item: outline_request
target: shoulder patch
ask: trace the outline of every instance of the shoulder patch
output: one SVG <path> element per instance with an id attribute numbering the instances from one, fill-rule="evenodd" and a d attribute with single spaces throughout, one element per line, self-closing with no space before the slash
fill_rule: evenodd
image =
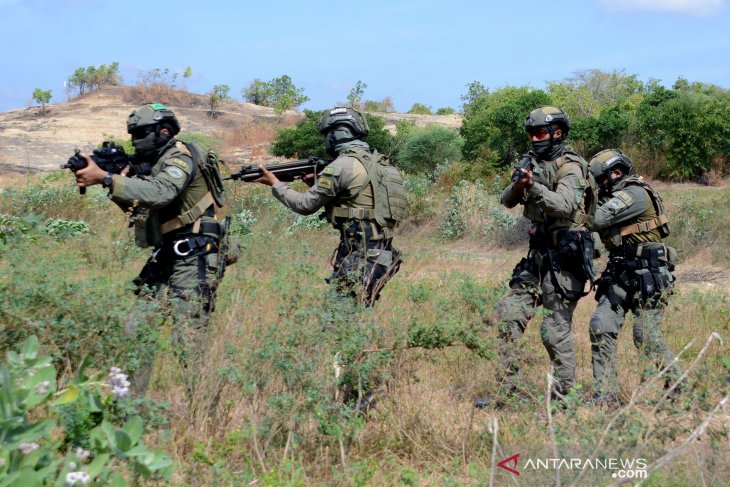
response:
<path id="1" fill-rule="evenodd" d="M 333 187 L 333 181 L 331 177 L 327 177 L 323 176 L 319 177 L 317 183 L 319 187 L 324 189 L 331 190 Z"/>
<path id="2" fill-rule="evenodd" d="M 189 171 L 189 165 L 182 160 L 177 158 L 168 159 L 168 160 L 164 162 L 168 165 L 173 165 L 178 167 L 186 171 L 186 172 Z"/>
<path id="3" fill-rule="evenodd" d="M 169 166 L 165 168 L 165 172 L 171 176 L 175 180 L 184 178 L 185 174 L 182 169 L 176 166 Z"/>
<path id="4" fill-rule="evenodd" d="M 320 174 L 325 175 L 333 176 L 334 177 L 339 176 L 342 170 L 342 166 L 335 166 L 329 165 L 323 169 Z"/>
<path id="5" fill-rule="evenodd" d="M 613 196 L 622 200 L 624 203 L 628 205 L 632 202 L 632 198 L 630 194 L 626 191 L 619 191 L 613 194 Z"/>
<path id="6" fill-rule="evenodd" d="M 627 208 L 630 204 L 632 200 L 629 194 L 623 191 L 615 192 L 613 196 L 606 204 L 613 213 L 617 213 Z"/>

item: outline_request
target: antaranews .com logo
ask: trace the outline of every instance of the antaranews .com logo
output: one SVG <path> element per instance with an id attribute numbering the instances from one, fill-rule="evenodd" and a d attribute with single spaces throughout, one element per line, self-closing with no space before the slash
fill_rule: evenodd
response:
<path id="1" fill-rule="evenodd" d="M 521 454 L 518 453 L 504 459 L 498 463 L 499 467 L 517 476 L 530 470 L 562 470 L 577 471 L 584 470 L 609 471 L 613 479 L 647 479 L 647 461 L 642 458 L 633 458 L 629 459 L 623 458 L 528 458 L 522 467 L 518 466 Z"/>

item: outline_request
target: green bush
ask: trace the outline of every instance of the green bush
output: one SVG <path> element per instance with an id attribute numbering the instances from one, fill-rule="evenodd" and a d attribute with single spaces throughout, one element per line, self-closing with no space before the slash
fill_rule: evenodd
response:
<path id="1" fill-rule="evenodd" d="M 445 127 L 438 125 L 430 125 L 423 129 L 414 129 L 398 152 L 397 166 L 410 173 L 417 174 L 426 174 L 433 177 L 439 165 L 447 165 L 451 162 L 460 161 L 463 142 L 459 134 Z"/>
<path id="2" fill-rule="evenodd" d="M 416 102 L 412 106 L 407 113 L 412 114 L 427 115 L 431 115 L 432 113 L 430 107 L 424 104 Z"/>
<path id="3" fill-rule="evenodd" d="M 270 150 L 273 155 L 301 159 L 313 155 L 323 158 L 327 158 L 324 146 L 323 137 L 318 131 L 318 122 L 323 112 L 304 110 L 305 117 L 298 122 L 294 128 L 286 128 L 279 130 Z M 394 138 L 385 127 L 385 120 L 381 117 L 365 113 L 365 117 L 370 129 L 369 135 L 363 139 L 373 148 L 384 154 L 390 154 L 394 144 Z"/>
<path id="4" fill-rule="evenodd" d="M 105 382 L 101 377 L 87 375 L 88 360 L 82 363 L 73 379 L 57 392 L 56 370 L 50 356 L 39 356 L 39 340 L 33 335 L 22 344 L 21 353 L 9 351 L 6 359 L 0 366 L 0 452 L 0 486 L 82 485 L 123 487 L 127 485 L 128 476 L 171 479 L 173 462 L 166 454 L 148 450 L 141 441 L 144 425 L 140 416 L 125 418 L 129 383 L 120 369 L 112 369 Z M 69 408 L 92 412 L 95 419 L 85 422 L 80 430 L 63 419 Z"/>
<path id="5" fill-rule="evenodd" d="M 465 160 L 472 164 L 484 166 L 489 169 L 510 167 L 518 157 L 530 149 L 529 140 L 524 131 L 524 118 L 536 107 L 549 105 L 551 99 L 547 93 L 527 87 L 507 87 L 482 94 L 469 103 L 469 108 L 465 113 L 460 132 L 464 140 L 463 154 Z"/>
<path id="6" fill-rule="evenodd" d="M 441 107 L 443 108 L 438 108 L 435 113 L 437 115 L 448 115 L 455 114 L 456 112 L 454 108 L 450 107 Z"/>

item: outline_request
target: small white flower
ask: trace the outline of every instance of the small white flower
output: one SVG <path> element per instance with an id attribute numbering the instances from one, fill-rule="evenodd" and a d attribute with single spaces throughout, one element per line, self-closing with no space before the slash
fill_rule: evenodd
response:
<path id="1" fill-rule="evenodd" d="M 115 399 L 120 399 L 127 396 L 129 393 L 129 389 L 130 383 L 127 375 L 123 373 L 121 369 L 117 367 L 112 367 L 108 375 L 108 384 L 112 389 L 112 393 Z"/>
<path id="2" fill-rule="evenodd" d="M 20 451 L 25 455 L 27 455 L 31 453 L 39 448 L 39 444 L 32 442 L 30 443 L 21 443 L 19 446 Z"/>
<path id="3" fill-rule="evenodd" d="M 67 473 L 65 481 L 67 485 L 73 486 L 76 485 L 88 485 L 90 482 L 90 477 L 87 472 L 81 471 L 76 472 L 71 472 Z"/>
<path id="4" fill-rule="evenodd" d="M 80 447 L 77 447 L 75 453 L 78 459 L 84 462 L 88 460 L 91 454 L 91 452 Z"/>
<path id="5" fill-rule="evenodd" d="M 68 468 L 74 470 L 72 469 L 76 469 L 77 465 L 74 461 L 68 463 Z"/>
<path id="6" fill-rule="evenodd" d="M 35 389 L 36 393 L 40 395 L 44 395 L 48 393 L 50 389 L 51 382 L 47 380 L 37 384 Z"/>

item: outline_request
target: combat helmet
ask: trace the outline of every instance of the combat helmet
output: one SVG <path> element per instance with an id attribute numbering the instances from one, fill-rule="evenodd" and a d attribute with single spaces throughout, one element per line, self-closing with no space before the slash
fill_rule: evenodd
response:
<path id="1" fill-rule="evenodd" d="M 369 132 L 369 128 L 366 120 L 360 112 L 350 107 L 336 107 L 327 111 L 320 117 L 318 125 L 318 131 L 323 135 L 337 125 L 346 125 L 358 139 L 367 136 Z"/>
<path id="2" fill-rule="evenodd" d="M 552 139 L 552 127 L 554 123 L 558 125 L 562 128 L 563 135 L 561 140 L 566 138 L 570 129 L 569 119 L 566 113 L 558 108 L 550 106 L 545 106 L 534 110 L 525 118 L 524 127 L 526 132 L 529 132 L 531 129 L 541 127 L 547 127 L 551 134 Z"/>
<path id="3" fill-rule="evenodd" d="M 596 181 L 600 184 L 607 179 L 610 181 L 610 173 L 616 169 L 620 169 L 624 176 L 634 173 L 634 168 L 630 159 L 619 149 L 605 149 L 594 155 L 590 162 L 590 170 Z"/>
<path id="4" fill-rule="evenodd" d="M 129 116 L 127 122 L 127 133 L 134 135 L 140 129 L 151 126 L 159 126 L 164 125 L 169 127 L 171 135 L 173 136 L 180 132 L 180 125 L 174 113 L 164 105 L 160 103 L 150 103 L 142 106 L 134 110 Z"/>

